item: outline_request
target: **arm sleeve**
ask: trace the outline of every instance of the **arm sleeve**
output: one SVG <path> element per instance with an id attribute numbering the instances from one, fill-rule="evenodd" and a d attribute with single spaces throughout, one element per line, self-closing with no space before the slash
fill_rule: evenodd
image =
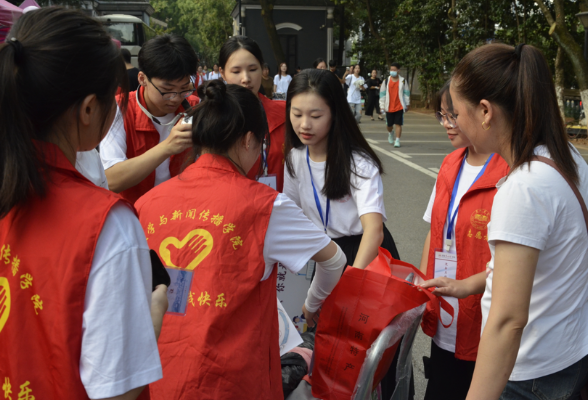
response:
<path id="1" fill-rule="evenodd" d="M 100 156 L 104 169 L 106 170 L 116 164 L 127 160 L 126 154 L 127 150 L 126 137 L 126 133 L 124 127 L 124 120 L 121 112 L 117 105 L 117 111 L 113 123 L 108 132 L 100 144 Z"/>
<path id="2" fill-rule="evenodd" d="M 162 370 L 150 311 L 152 278 L 149 251 L 140 223 L 129 207 L 121 203 L 114 206 L 108 215 L 98 240 L 86 290 L 82 330 L 82 346 L 80 360 L 80 376 L 89 398 L 106 398 L 121 395 L 135 388 L 147 385 L 162 378 Z"/>
<path id="3" fill-rule="evenodd" d="M 350 74 L 345 78 L 346 85 L 351 86 L 352 76 L 354 75 Z"/>
<path id="4" fill-rule="evenodd" d="M 277 86 L 279 83 L 279 74 L 275 75 L 274 80 L 273 82 L 275 83 L 273 84 Z"/>
<path id="5" fill-rule="evenodd" d="M 410 89 L 406 81 L 407 80 L 404 80 L 403 85 L 403 93 L 405 104 L 408 107 L 410 104 Z"/>
<path id="6" fill-rule="evenodd" d="M 386 80 L 385 78 L 380 87 L 380 96 L 379 101 L 380 109 L 383 110 L 385 109 L 386 92 L 387 88 Z"/>
<path id="7" fill-rule="evenodd" d="M 299 181 L 298 176 L 292 177 L 288 171 L 286 164 L 284 164 L 284 180 L 283 193 L 291 200 L 301 209 L 301 204 L 299 192 Z M 291 151 L 288 156 L 288 157 L 292 162 L 295 172 L 296 168 L 294 153 Z"/>
<path id="8" fill-rule="evenodd" d="M 427 208 L 423 217 L 423 220 L 429 223 L 430 224 L 432 220 L 432 209 L 435 201 L 436 193 L 436 181 L 432 191 Z"/>
<path id="9" fill-rule="evenodd" d="M 317 263 L 316 273 L 308 292 L 305 304 L 306 309 L 311 312 L 316 312 L 335 287 L 338 282 L 347 263 L 346 256 L 337 244 L 337 253 L 331 259 L 324 262 Z"/>
<path id="10" fill-rule="evenodd" d="M 380 213 L 383 218 L 383 222 L 387 221 L 384 202 L 384 195 L 382 179 L 378 169 L 374 164 L 366 160 L 356 161 L 356 168 L 358 175 L 352 173 L 352 189 L 351 187 L 352 196 L 357 206 L 358 214 L 359 217 L 369 213 Z"/>
<path id="11" fill-rule="evenodd" d="M 284 194 L 279 194 L 276 198 L 266 233 L 263 252 L 266 265 L 272 265 L 279 262 L 292 272 L 298 273 L 314 255 L 327 246 L 332 241 L 329 237 L 305 216 L 300 208 Z"/>

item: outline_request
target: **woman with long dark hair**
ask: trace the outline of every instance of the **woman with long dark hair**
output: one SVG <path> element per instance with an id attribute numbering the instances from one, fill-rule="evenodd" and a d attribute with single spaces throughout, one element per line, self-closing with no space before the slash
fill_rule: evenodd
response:
<path id="1" fill-rule="evenodd" d="M 472 51 L 461 60 L 453 73 L 450 91 L 457 123 L 479 153 L 498 153 L 508 164 L 511 170 L 506 179 L 498 182 L 488 232 L 488 240 L 492 257 L 489 263 L 485 290 L 481 301 L 483 330 L 468 399 L 578 399 L 580 390 L 588 380 L 588 263 L 587 228 L 581 205 L 588 199 L 588 166 L 576 149 L 570 144 L 558 106 L 551 72 L 541 52 L 531 45 L 520 45 L 515 48 L 502 44 L 489 44 Z"/>
<path id="2" fill-rule="evenodd" d="M 384 120 L 380 115 L 379 97 L 380 87 L 382 82 L 377 76 L 377 70 L 372 70 L 370 78 L 367 80 L 366 84 L 368 88 L 368 98 L 367 98 L 365 114 L 366 116 L 370 116 L 372 121 L 374 120 L 373 113 L 374 107 L 378 116 L 378 120 Z"/>
<path id="3" fill-rule="evenodd" d="M 228 84 L 234 84 L 242 86 L 252 91 L 260 100 L 264 108 L 270 133 L 268 139 L 264 145 L 262 154 L 257 162 L 249 172 L 249 177 L 253 179 L 257 178 L 262 182 L 281 192 L 283 187 L 284 171 L 284 154 L 283 150 L 284 140 L 285 106 L 285 101 L 274 101 L 259 92 L 262 82 L 262 68 L 264 62 L 262 53 L 256 41 L 244 36 L 233 36 L 224 43 L 220 51 L 219 58 L 220 71 L 223 78 Z"/>
<path id="4" fill-rule="evenodd" d="M 182 269 L 193 271 L 194 276 L 190 288 L 190 299 L 185 316 L 166 315 L 160 340 L 160 351 L 164 373 L 162 381 L 151 385 L 152 398 L 161 400 L 224 399 L 279 400 L 283 398 L 281 377 L 276 287 L 278 262 L 296 274 L 311 257 L 317 262 L 316 277 L 309 290 L 302 310 L 310 327 L 314 326 L 314 315 L 338 281 L 346 262 L 345 254 L 329 237 L 308 220 L 294 202 L 267 186 L 248 178 L 247 173 L 256 163 L 268 130 L 262 104 L 252 90 L 214 80 L 200 86 L 198 93 L 202 101 L 193 111 L 192 139 L 196 162 L 186 168 L 182 174 L 160 185 L 138 200 L 136 206 L 151 248 L 159 253 L 167 263 Z M 161 217 L 166 219 L 166 224 L 160 224 Z"/>
<path id="5" fill-rule="evenodd" d="M 276 99 L 281 100 L 286 100 L 286 96 L 290 82 L 292 81 L 292 77 L 287 73 L 288 67 L 286 63 L 282 61 L 278 68 L 278 72 L 274 78 L 274 95 Z"/>
<path id="6" fill-rule="evenodd" d="M 384 202 L 384 191 L 381 176 L 383 170 L 380 160 L 364 138 L 346 101 L 339 80 L 329 71 L 307 69 L 294 77 L 288 93 L 286 121 L 286 168 L 284 193 L 302 208 L 306 216 L 338 244 L 346 255 L 349 264 L 357 268 L 365 268 L 377 255 L 380 246 L 388 250 L 395 259 L 400 258 L 391 234 L 384 224 L 386 217 Z M 392 396 L 395 380 L 395 368 L 383 382 L 385 395 Z"/>
<path id="7" fill-rule="evenodd" d="M 149 249 L 133 207 L 117 195 L 93 184 L 75 170 L 76 153 L 94 149 L 106 134 L 116 114 L 115 92 L 122 86 L 120 108 L 125 110 L 128 85 L 125 67 L 119 51 L 99 22 L 77 11 L 51 7 L 29 12 L 20 18 L 10 31 L 7 42 L 0 45 L 0 263 L 3 268 L 0 274 L 0 371 L 5 397 L 49 399 L 137 399 L 144 386 L 161 378 L 162 373 L 156 340 L 167 305 L 166 287 L 161 285 L 152 293 L 152 277 Z"/>

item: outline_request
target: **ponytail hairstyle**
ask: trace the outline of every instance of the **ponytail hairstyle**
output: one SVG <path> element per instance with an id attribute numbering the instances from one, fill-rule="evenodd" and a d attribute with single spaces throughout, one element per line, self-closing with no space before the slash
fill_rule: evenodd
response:
<path id="1" fill-rule="evenodd" d="M 73 112 L 78 115 L 81 104 L 88 95 L 95 94 L 103 112 L 101 132 L 105 132 L 108 117 L 114 110 L 115 94 L 119 85 L 122 89 L 120 106 L 125 111 L 128 89 L 128 79 L 125 66 L 119 50 L 99 22 L 77 11 L 56 7 L 50 7 L 29 12 L 20 17 L 7 36 L 7 41 L 0 45 L 0 218 L 4 218 L 13 207 L 24 203 L 32 196 L 44 196 L 47 180 L 44 154 L 34 141 L 46 141 L 60 131 L 58 123 L 66 112 Z"/>
<path id="2" fill-rule="evenodd" d="M 203 148 L 214 154 L 226 156 L 230 149 L 244 136 L 251 131 L 258 142 L 263 144 L 264 138 L 269 137 L 269 132 L 266 115 L 261 102 L 252 91 L 242 86 L 231 84 L 226 84 L 220 80 L 210 80 L 198 87 L 197 92 L 201 101 L 189 114 L 192 118 L 192 137 L 195 160 L 199 157 Z M 249 171 L 242 171 L 246 174 Z"/>
<path id="3" fill-rule="evenodd" d="M 328 199 L 337 200 L 351 194 L 351 174 L 362 177 L 357 173 L 353 153 L 359 154 L 373 163 L 382 175 L 383 171 L 381 162 L 363 136 L 347 102 L 340 82 L 334 74 L 327 70 L 305 69 L 294 77 L 288 88 L 286 107 L 286 119 L 285 156 L 287 170 L 291 177 L 295 177 L 295 172 L 289 154 L 292 148 L 301 149 L 305 147 L 293 129 L 290 114 L 292 99 L 298 95 L 306 93 L 314 93 L 321 97 L 329 106 L 331 112 L 332 122 L 327 141 L 327 158 L 325 170 L 325 184 L 322 192 Z"/>
<path id="4" fill-rule="evenodd" d="M 453 87 L 468 103 L 476 105 L 484 99 L 499 106 L 512 126 L 509 138 L 513 160 L 511 171 L 531 161 L 536 146 L 545 145 L 554 161 L 566 178 L 578 184 L 577 166 L 573 160 L 563 120 L 559 111 L 553 79 L 547 63 L 542 53 L 531 45 L 520 45 L 516 48 L 503 44 L 488 44 L 471 51 L 457 65 L 452 75 Z"/>

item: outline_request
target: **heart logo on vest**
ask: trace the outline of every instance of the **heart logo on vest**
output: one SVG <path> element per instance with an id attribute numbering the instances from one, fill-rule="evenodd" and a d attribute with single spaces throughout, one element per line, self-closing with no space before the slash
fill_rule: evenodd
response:
<path id="1" fill-rule="evenodd" d="M 0 332 L 1 332 L 6 323 L 9 316 L 11 305 L 11 301 L 9 283 L 7 279 L 8 278 L 0 277 Z"/>
<path id="2" fill-rule="evenodd" d="M 170 267 L 183 268 L 187 270 L 194 270 L 211 252 L 213 245 L 213 237 L 209 232 L 203 229 L 197 229 L 188 233 L 181 241 L 174 237 L 168 237 L 161 242 L 159 249 L 159 253 L 166 266 Z M 172 253 L 175 260 L 191 260 L 186 267 L 175 265 L 172 261 Z"/>

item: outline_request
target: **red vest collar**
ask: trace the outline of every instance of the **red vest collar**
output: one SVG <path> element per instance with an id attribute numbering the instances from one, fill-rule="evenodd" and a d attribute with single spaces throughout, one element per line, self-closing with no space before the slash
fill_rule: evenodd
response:
<path id="1" fill-rule="evenodd" d="M 268 99 L 267 97 L 260 93 L 259 92 L 258 96 L 261 102 L 266 113 L 268 124 L 269 131 L 271 132 L 275 129 L 281 125 L 285 123 L 285 104 L 279 104 L 279 102 Z"/>
<path id="2" fill-rule="evenodd" d="M 492 168 L 502 161 L 501 157 L 497 154 L 495 154 L 489 164 L 485 172 L 474 184 L 468 191 L 469 192 L 481 189 L 494 188 L 497 181 L 503 176 L 499 176 L 502 172 L 502 168 Z M 466 154 L 467 148 L 463 148 L 456 151 L 448 156 L 447 165 L 446 164 L 447 173 L 442 176 L 446 181 L 447 185 L 451 188 L 454 184 L 460 169 L 463 158 Z"/>
<path id="3" fill-rule="evenodd" d="M 218 169 L 237 174 L 243 176 L 238 168 L 229 160 L 224 156 L 208 153 L 201 155 L 193 165 L 194 168 L 211 168 Z"/>

